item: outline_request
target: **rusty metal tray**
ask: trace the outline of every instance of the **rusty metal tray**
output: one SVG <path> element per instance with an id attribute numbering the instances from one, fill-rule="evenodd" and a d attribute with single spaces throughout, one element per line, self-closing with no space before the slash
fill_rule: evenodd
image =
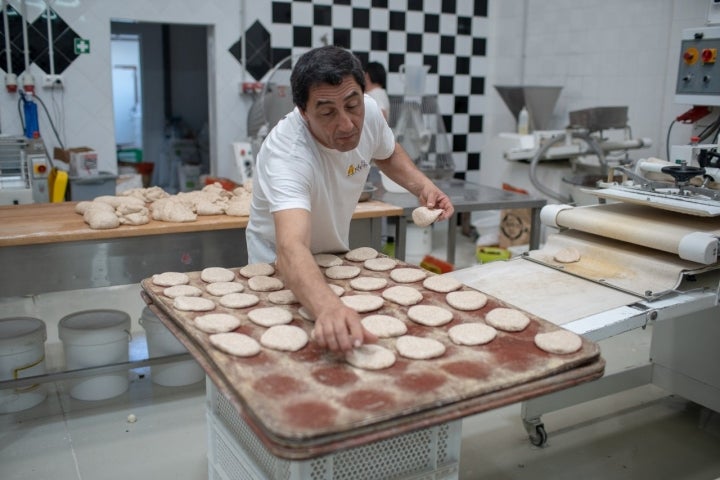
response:
<path id="1" fill-rule="evenodd" d="M 484 322 L 484 314 L 494 308 L 508 306 L 491 296 L 486 306 L 472 313 L 454 310 L 445 303 L 445 295 L 422 288 L 422 281 L 411 284 L 423 293 L 423 304 L 443 306 L 454 311 L 453 321 L 441 327 L 424 327 L 407 319 L 407 309 L 386 300 L 382 308 L 374 312 L 393 315 L 407 322 L 408 334 L 435 338 L 447 346 L 445 354 L 433 360 L 411 360 L 398 356 L 393 367 L 378 371 L 361 370 L 348 365 L 340 355 L 321 349 L 312 342 L 297 352 L 290 353 L 264 349 L 255 357 L 241 358 L 228 355 L 210 346 L 207 334 L 194 327 L 193 319 L 202 313 L 175 311 L 171 300 L 149 278 L 142 281 L 143 297 L 150 308 L 191 353 L 268 449 L 277 456 L 290 459 L 310 458 L 453 420 L 576 385 L 603 376 L 604 364 L 597 344 L 584 339 L 581 351 L 568 355 L 552 355 L 535 347 L 533 340 L 536 333 L 560 329 L 555 325 L 530 314 L 531 324 L 519 333 L 499 332 L 495 340 L 483 346 L 470 347 L 453 344 L 446 333 L 449 328 L 463 322 Z M 243 321 L 237 331 L 258 339 L 266 329 L 251 322 L 246 316 L 251 309 L 272 305 L 264 292 L 254 292 L 261 300 L 259 304 L 245 309 L 230 309 L 219 305 L 219 298 L 206 294 L 199 272 L 189 272 L 190 284 L 202 288 L 204 296 L 216 302 L 215 312 L 233 313 Z M 299 316 L 297 305 L 286 306 L 293 314 L 292 324 L 311 332 L 313 324 Z M 386 272 L 375 272 L 363 268 L 361 275 L 388 278 L 388 287 L 397 285 Z M 329 280 L 346 289 L 346 295 L 356 294 L 345 280 Z M 395 339 L 380 339 L 378 343 L 394 351 Z M 236 279 L 250 291 L 246 280 L 238 274 Z M 362 263 L 345 260 L 345 264 L 362 267 Z M 411 266 L 399 261 L 398 267 Z"/>

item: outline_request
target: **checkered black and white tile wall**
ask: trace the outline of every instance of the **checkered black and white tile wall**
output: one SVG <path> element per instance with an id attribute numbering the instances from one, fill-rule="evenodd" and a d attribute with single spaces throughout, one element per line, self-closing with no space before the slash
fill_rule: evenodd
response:
<path id="1" fill-rule="evenodd" d="M 438 107 L 451 143 L 457 178 L 465 178 L 467 171 L 479 170 L 482 140 L 487 68 L 486 55 L 486 40 L 488 32 L 487 0 L 279 0 L 271 2 L 271 17 L 268 25 L 262 18 L 267 16 L 259 15 L 259 24 L 249 22 L 250 29 L 266 31 L 258 45 L 267 40 L 270 47 L 265 49 L 273 64 L 291 55 L 299 55 L 312 48 L 326 44 L 343 46 L 354 52 L 364 62 L 377 61 L 385 65 L 388 72 L 387 90 L 391 97 L 402 96 L 404 91 L 403 75 L 399 72 L 401 65 L 428 65 L 429 70 L 426 80 L 426 94 L 437 94 Z M 256 68 L 252 75 L 261 77 L 272 65 Z M 248 71 L 253 71 L 253 65 L 248 61 Z M 254 39 L 247 37 L 248 48 Z"/>

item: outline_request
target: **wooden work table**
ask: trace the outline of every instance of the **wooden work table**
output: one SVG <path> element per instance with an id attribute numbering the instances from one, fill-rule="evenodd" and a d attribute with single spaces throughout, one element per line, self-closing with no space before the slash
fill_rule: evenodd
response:
<path id="1" fill-rule="evenodd" d="M 199 216 L 196 222 L 175 223 L 154 221 L 142 226 L 121 226 L 115 229 L 97 230 L 90 229 L 79 214 L 75 213 L 76 202 L 7 206 L 0 207 L 0 271 L 4 272 L 0 279 L 0 290 L 2 297 L 32 295 L 40 293 L 136 283 L 152 274 L 164 271 L 194 271 L 210 266 L 232 267 L 247 264 L 245 229 L 249 217 L 213 216 Z M 402 215 L 402 208 L 378 201 L 359 202 L 351 224 L 350 247 L 365 246 L 381 247 L 381 218 Z"/>

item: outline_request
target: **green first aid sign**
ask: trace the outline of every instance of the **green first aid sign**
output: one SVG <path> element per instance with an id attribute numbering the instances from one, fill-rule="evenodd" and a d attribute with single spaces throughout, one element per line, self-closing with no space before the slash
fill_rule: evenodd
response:
<path id="1" fill-rule="evenodd" d="M 76 38 L 74 40 L 74 54 L 85 54 L 90 53 L 90 42 L 88 39 Z"/>

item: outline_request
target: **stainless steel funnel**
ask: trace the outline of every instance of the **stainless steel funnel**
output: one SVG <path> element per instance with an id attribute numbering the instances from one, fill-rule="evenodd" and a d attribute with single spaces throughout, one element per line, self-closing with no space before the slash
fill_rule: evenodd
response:
<path id="1" fill-rule="evenodd" d="M 495 88 L 517 121 L 520 112 L 525 106 L 529 116 L 531 130 L 542 130 L 549 129 L 549 122 L 562 87 L 556 86 L 503 86 L 495 85 Z"/>

